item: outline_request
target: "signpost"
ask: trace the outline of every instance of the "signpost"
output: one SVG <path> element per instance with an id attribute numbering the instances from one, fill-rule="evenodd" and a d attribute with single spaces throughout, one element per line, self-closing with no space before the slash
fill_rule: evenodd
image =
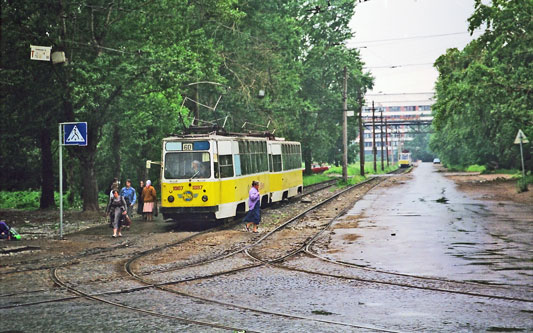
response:
<path id="1" fill-rule="evenodd" d="M 522 173 L 524 179 L 525 177 L 525 170 L 523 154 L 523 143 L 529 143 L 528 139 L 527 138 L 523 132 L 519 129 L 519 130 L 515 139 L 514 144 L 520 144 L 521 161 L 522 169 Z"/>
<path id="2" fill-rule="evenodd" d="M 59 124 L 59 187 L 60 209 L 60 238 L 63 239 L 63 182 L 62 159 L 62 146 L 70 146 L 74 145 L 79 146 L 87 146 L 88 141 L 87 132 L 87 122 L 66 122 Z"/>

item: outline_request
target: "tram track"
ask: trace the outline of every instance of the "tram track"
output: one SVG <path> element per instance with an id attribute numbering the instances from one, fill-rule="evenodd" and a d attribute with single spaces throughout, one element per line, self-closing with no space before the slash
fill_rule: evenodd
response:
<path id="1" fill-rule="evenodd" d="M 361 329 L 383 332 L 396 332 L 398 331 L 362 324 L 355 324 L 325 320 L 309 317 L 254 308 L 252 309 L 248 306 L 225 302 L 188 293 L 169 288 L 169 286 L 176 285 L 180 283 L 188 282 L 230 274 L 234 274 L 249 269 L 263 266 L 267 263 L 262 262 L 233 269 L 202 276 L 161 283 L 153 283 L 135 273 L 132 269 L 132 264 L 143 256 L 141 255 L 132 258 L 125 263 L 124 268 L 126 272 L 136 280 L 145 284 L 171 293 L 221 305 L 262 314 L 272 315 L 289 319 L 296 319 L 323 323 Z M 289 225 L 300 219 L 310 212 L 324 205 L 343 194 L 353 189 L 372 182 L 377 182 L 370 187 L 373 187 L 380 183 L 374 177 L 364 182 L 352 186 L 333 195 L 278 226 L 252 243 L 242 248 L 206 261 L 188 266 L 180 267 L 183 269 L 220 260 L 242 253 L 250 256 L 248 250 L 256 246 L 269 237 Z M 282 260 L 302 251 L 303 247 L 286 255 L 278 260 Z M 343 211 L 336 216 L 336 218 L 346 212 Z"/>
<path id="2" fill-rule="evenodd" d="M 184 269 L 217 261 L 242 253 L 254 259 L 257 263 L 242 267 L 212 274 L 184 279 L 177 281 L 172 281 L 161 283 L 152 283 L 133 272 L 131 268 L 132 263 L 145 256 L 179 244 L 205 233 L 214 231 L 211 229 L 192 235 L 174 243 L 161 246 L 139 253 L 125 263 L 124 269 L 132 278 L 146 285 L 140 287 L 117 291 L 94 294 L 85 293 L 68 286 L 61 280 L 53 282 L 76 295 L 68 298 L 73 299 L 81 297 L 110 304 L 116 306 L 121 306 L 121 304 L 116 305 L 104 299 L 100 300 L 100 296 L 133 292 L 153 288 L 164 290 L 175 294 L 221 305 L 268 315 L 272 315 L 292 319 L 312 321 L 341 326 L 387 332 L 396 332 L 394 331 L 375 327 L 338 322 L 259 309 L 252 309 L 248 306 L 224 302 L 167 288 L 181 283 L 230 274 L 266 265 L 297 272 L 341 279 L 354 280 L 370 283 L 387 284 L 401 287 L 474 296 L 494 298 L 513 301 L 532 302 L 532 300 L 493 295 L 485 295 L 476 293 L 462 292 L 415 286 L 412 285 L 356 278 L 351 276 L 318 272 L 303 269 L 286 267 L 279 263 L 298 254 L 312 255 L 312 245 L 331 225 L 339 216 L 343 215 L 344 211 L 339 213 L 317 233 L 298 247 L 277 258 L 265 260 L 252 251 L 256 246 L 275 233 L 289 225 L 325 203 L 321 202 L 320 204 L 312 207 L 255 240 L 250 244 L 220 256 L 213 257 L 207 260 L 184 266 L 178 269 Z M 155 313 L 147 310 L 126 306 L 124 308 L 134 311 L 142 312 L 146 314 L 179 320 L 199 325 L 210 326 L 210 323 L 202 323 L 184 318 Z M 405 277 L 435 280 L 434 278 L 423 277 L 401 274 Z M 57 278 L 57 268 L 51 268 L 51 275 Z M 362 268 L 339 262 L 331 263 L 346 265 L 352 268 Z M 436 280 L 456 283 L 457 281 L 441 279 Z M 336 195 L 324 201 L 330 202 Z M 219 328 L 232 329 L 227 326 L 223 327 L 215 326 Z M 376 271 L 385 274 L 391 273 Z"/>

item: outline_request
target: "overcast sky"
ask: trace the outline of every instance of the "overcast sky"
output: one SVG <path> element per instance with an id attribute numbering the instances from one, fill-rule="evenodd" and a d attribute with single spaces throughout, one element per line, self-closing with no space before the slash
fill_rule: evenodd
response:
<path id="1" fill-rule="evenodd" d="M 368 94 L 384 94 L 433 92 L 438 73 L 432 65 L 439 56 L 445 53 L 446 49 L 455 47 L 461 49 L 470 41 L 480 35 L 479 31 L 472 36 L 467 32 L 468 24 L 467 20 L 474 11 L 474 0 L 371 0 L 357 4 L 355 14 L 350 25 L 355 34 L 355 38 L 348 43 L 349 47 L 359 48 L 365 65 L 375 78 L 374 89 Z M 424 98 L 424 95 L 410 95 L 408 99 Z M 432 37 L 407 39 L 411 37 L 429 36 L 429 35 L 447 35 Z M 373 95 L 370 99 L 367 94 L 367 100 L 372 99 L 380 100 L 379 96 Z M 389 66 L 399 66 L 394 69 Z"/>

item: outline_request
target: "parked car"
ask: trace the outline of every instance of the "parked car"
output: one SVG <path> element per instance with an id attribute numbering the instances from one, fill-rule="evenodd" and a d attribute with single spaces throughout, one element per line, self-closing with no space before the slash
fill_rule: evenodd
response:
<path id="1" fill-rule="evenodd" d="M 320 166 L 322 165 L 314 164 L 316 165 L 312 165 L 312 169 L 311 167 L 312 173 L 316 174 L 318 173 L 322 173 L 327 170 L 329 169 L 329 167 L 325 165 Z"/>
<path id="2" fill-rule="evenodd" d="M 434 158 L 433 163 L 434 164 L 441 164 L 441 162 L 439 158 Z"/>

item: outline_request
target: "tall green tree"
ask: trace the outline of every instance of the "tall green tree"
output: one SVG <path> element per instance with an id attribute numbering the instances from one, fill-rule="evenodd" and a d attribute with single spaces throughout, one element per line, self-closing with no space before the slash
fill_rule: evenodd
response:
<path id="1" fill-rule="evenodd" d="M 530 138 L 533 134 L 533 100 L 531 96 L 533 89 L 533 70 L 531 66 L 533 59 L 533 2 L 526 0 L 509 1 L 505 0 L 494 0 L 489 5 L 477 0 L 474 14 L 469 18 L 470 32 L 485 25 L 486 31 L 462 50 L 450 49 L 434 63 L 440 73 L 436 86 L 436 102 L 433 108 L 435 117 L 433 122 L 436 132 L 431 141 L 431 147 L 442 159 L 444 163 L 457 165 L 482 164 L 507 168 L 519 167 L 519 153 L 513 141 L 518 129 L 522 129 Z M 532 169 L 531 154 L 527 153 L 526 157 Z"/>

